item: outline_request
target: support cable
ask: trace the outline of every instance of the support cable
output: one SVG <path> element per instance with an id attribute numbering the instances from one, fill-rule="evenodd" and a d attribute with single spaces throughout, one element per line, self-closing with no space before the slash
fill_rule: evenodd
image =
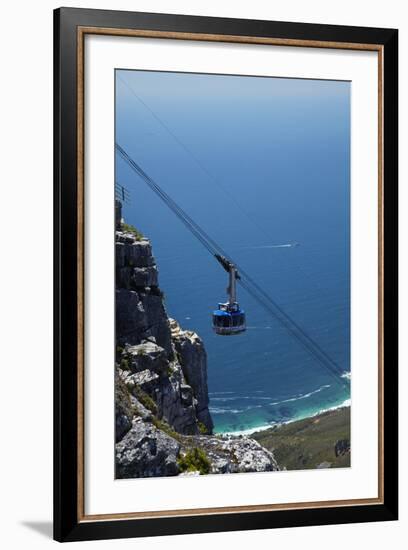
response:
<path id="1" fill-rule="evenodd" d="M 185 226 L 219 262 L 218 256 L 222 256 L 235 265 L 240 275 L 239 281 L 243 288 L 279 322 L 284 326 L 294 339 L 332 375 L 345 387 L 349 387 L 349 381 L 342 377 L 343 370 L 287 313 L 236 263 L 221 247 L 216 241 L 212 238 L 177 204 L 128 154 L 117 142 L 116 149 L 121 157 L 128 165 L 159 197 L 173 212 Z"/>

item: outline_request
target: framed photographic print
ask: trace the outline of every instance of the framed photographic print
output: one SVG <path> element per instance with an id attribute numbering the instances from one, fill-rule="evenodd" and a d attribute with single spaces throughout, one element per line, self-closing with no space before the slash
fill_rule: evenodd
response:
<path id="1" fill-rule="evenodd" d="M 397 519 L 397 30 L 63 8 L 55 11 L 55 495 L 55 539 L 64 541 L 389 520 Z"/>

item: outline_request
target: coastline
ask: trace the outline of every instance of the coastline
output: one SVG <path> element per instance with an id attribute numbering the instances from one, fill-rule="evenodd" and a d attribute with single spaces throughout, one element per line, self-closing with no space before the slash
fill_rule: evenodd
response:
<path id="1" fill-rule="evenodd" d="M 275 428 L 303 420 L 309 420 L 313 419 L 330 411 L 334 411 L 342 409 L 351 407 L 351 398 L 345 400 L 341 403 L 339 405 L 335 405 L 331 407 L 323 408 L 311 414 L 300 415 L 289 420 L 282 422 L 266 424 L 261 425 L 243 430 L 233 431 L 225 431 L 219 432 L 215 431 L 216 435 L 241 436 L 241 435 L 248 436 L 256 433 L 265 432 L 273 428 Z"/>

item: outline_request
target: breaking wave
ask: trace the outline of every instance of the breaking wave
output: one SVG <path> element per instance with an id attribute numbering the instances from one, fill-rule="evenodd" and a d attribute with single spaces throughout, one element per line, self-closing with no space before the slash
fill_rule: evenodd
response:
<path id="1" fill-rule="evenodd" d="M 270 401 L 271 397 L 263 396 L 244 396 L 222 397 L 211 397 L 211 403 L 216 402 L 215 406 L 210 406 L 209 408 L 212 414 L 236 414 L 250 411 L 250 410 L 262 408 L 265 406 L 274 406 L 290 402 L 294 402 L 299 400 L 306 399 L 330 387 L 330 384 L 325 384 L 313 391 L 303 394 L 301 394 L 278 401 Z M 268 401 L 264 404 L 256 404 L 241 408 L 228 408 L 228 406 L 217 406 L 218 404 L 232 402 L 243 401 L 241 400 L 262 401 Z M 233 392 L 219 392 L 217 394 L 229 393 L 235 393 Z M 213 396 L 217 392 L 213 392 Z"/>
<path id="2" fill-rule="evenodd" d="M 269 403 L 269 405 L 278 405 L 284 403 L 296 401 L 303 399 L 305 399 L 315 394 L 320 392 L 325 389 L 330 387 L 330 383 L 329 385 L 326 384 L 311 392 L 304 394 L 300 394 L 296 396 L 280 401 L 274 402 Z"/>

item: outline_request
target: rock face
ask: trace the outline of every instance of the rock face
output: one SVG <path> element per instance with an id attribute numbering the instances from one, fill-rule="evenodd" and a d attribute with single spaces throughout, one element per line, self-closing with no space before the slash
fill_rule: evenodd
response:
<path id="1" fill-rule="evenodd" d="M 335 445 L 334 451 L 336 457 L 346 455 L 344 454 L 350 453 L 350 441 L 347 439 L 341 439 L 343 440 L 338 440 Z"/>
<path id="2" fill-rule="evenodd" d="M 182 441 L 187 444 L 187 448 L 193 444 L 205 451 L 211 463 L 211 473 L 215 474 L 226 473 L 262 472 L 280 470 L 272 452 L 263 447 L 257 442 L 249 437 L 239 436 L 224 435 L 222 436 L 201 436 L 186 438 L 182 438 Z"/>
<path id="3" fill-rule="evenodd" d="M 168 318 L 163 302 L 163 296 L 158 284 L 158 271 L 149 241 L 129 231 L 124 231 L 119 228 L 116 232 L 116 314 L 117 372 L 128 392 L 136 399 L 142 394 L 142 399 L 153 407 L 157 418 L 164 421 L 180 434 L 198 434 L 202 432 L 212 433 L 213 425 L 208 408 L 207 367 L 206 353 L 202 341 L 194 332 L 182 331 L 176 322 Z M 123 435 L 123 430 L 130 425 L 119 415 L 121 419 L 117 424 L 117 435 Z"/>
<path id="4" fill-rule="evenodd" d="M 183 366 L 183 371 L 186 379 L 193 390 L 197 402 L 196 407 L 197 420 L 206 426 L 211 434 L 213 427 L 213 423 L 209 411 L 209 401 L 207 379 L 207 358 L 205 349 L 202 341 L 195 332 L 187 331 L 183 331 L 175 320 L 171 319 L 170 323 L 172 338 L 178 358 Z"/>
<path id="5" fill-rule="evenodd" d="M 116 477 L 121 478 L 148 477 L 159 476 L 168 476 L 177 475 L 179 471 L 177 464 L 177 459 L 180 447 L 179 443 L 151 424 L 147 423 L 142 420 L 136 420 L 131 428 L 120 442 L 116 446 Z"/>
<path id="6" fill-rule="evenodd" d="M 150 242 L 146 239 L 140 240 L 130 232 L 116 231 L 116 327 L 118 344 L 139 344 L 145 339 L 151 338 L 171 355 L 172 351 L 171 335 L 168 318 L 164 307 L 162 294 L 158 286 L 158 277 L 157 268 L 152 253 Z"/>
<path id="7" fill-rule="evenodd" d="M 280 470 L 279 469 L 273 454 L 255 441 L 247 437 L 221 436 L 202 435 L 198 436 L 180 436 L 176 434 L 172 437 L 152 424 L 140 419 L 135 419 L 131 428 L 116 446 L 116 477 L 123 478 L 165 476 L 172 476 L 181 473 L 179 458 L 198 448 L 204 451 L 210 463 L 209 474 L 261 472 Z M 190 471 L 199 473 L 199 469 Z"/>
<path id="8" fill-rule="evenodd" d="M 203 342 L 196 333 L 182 329 L 176 321 L 168 318 L 163 301 L 163 295 L 158 285 L 158 271 L 150 242 L 117 218 L 116 229 L 116 373 L 115 385 L 116 447 L 116 477 L 121 478 L 163 476 L 170 476 L 195 469 L 194 456 L 198 456 L 207 465 L 205 473 L 220 473 L 270 471 L 279 469 L 272 453 L 250 438 L 218 436 L 212 435 L 213 425 L 210 413 L 207 380 L 207 357 Z M 116 214 L 122 216 L 119 207 Z"/>

